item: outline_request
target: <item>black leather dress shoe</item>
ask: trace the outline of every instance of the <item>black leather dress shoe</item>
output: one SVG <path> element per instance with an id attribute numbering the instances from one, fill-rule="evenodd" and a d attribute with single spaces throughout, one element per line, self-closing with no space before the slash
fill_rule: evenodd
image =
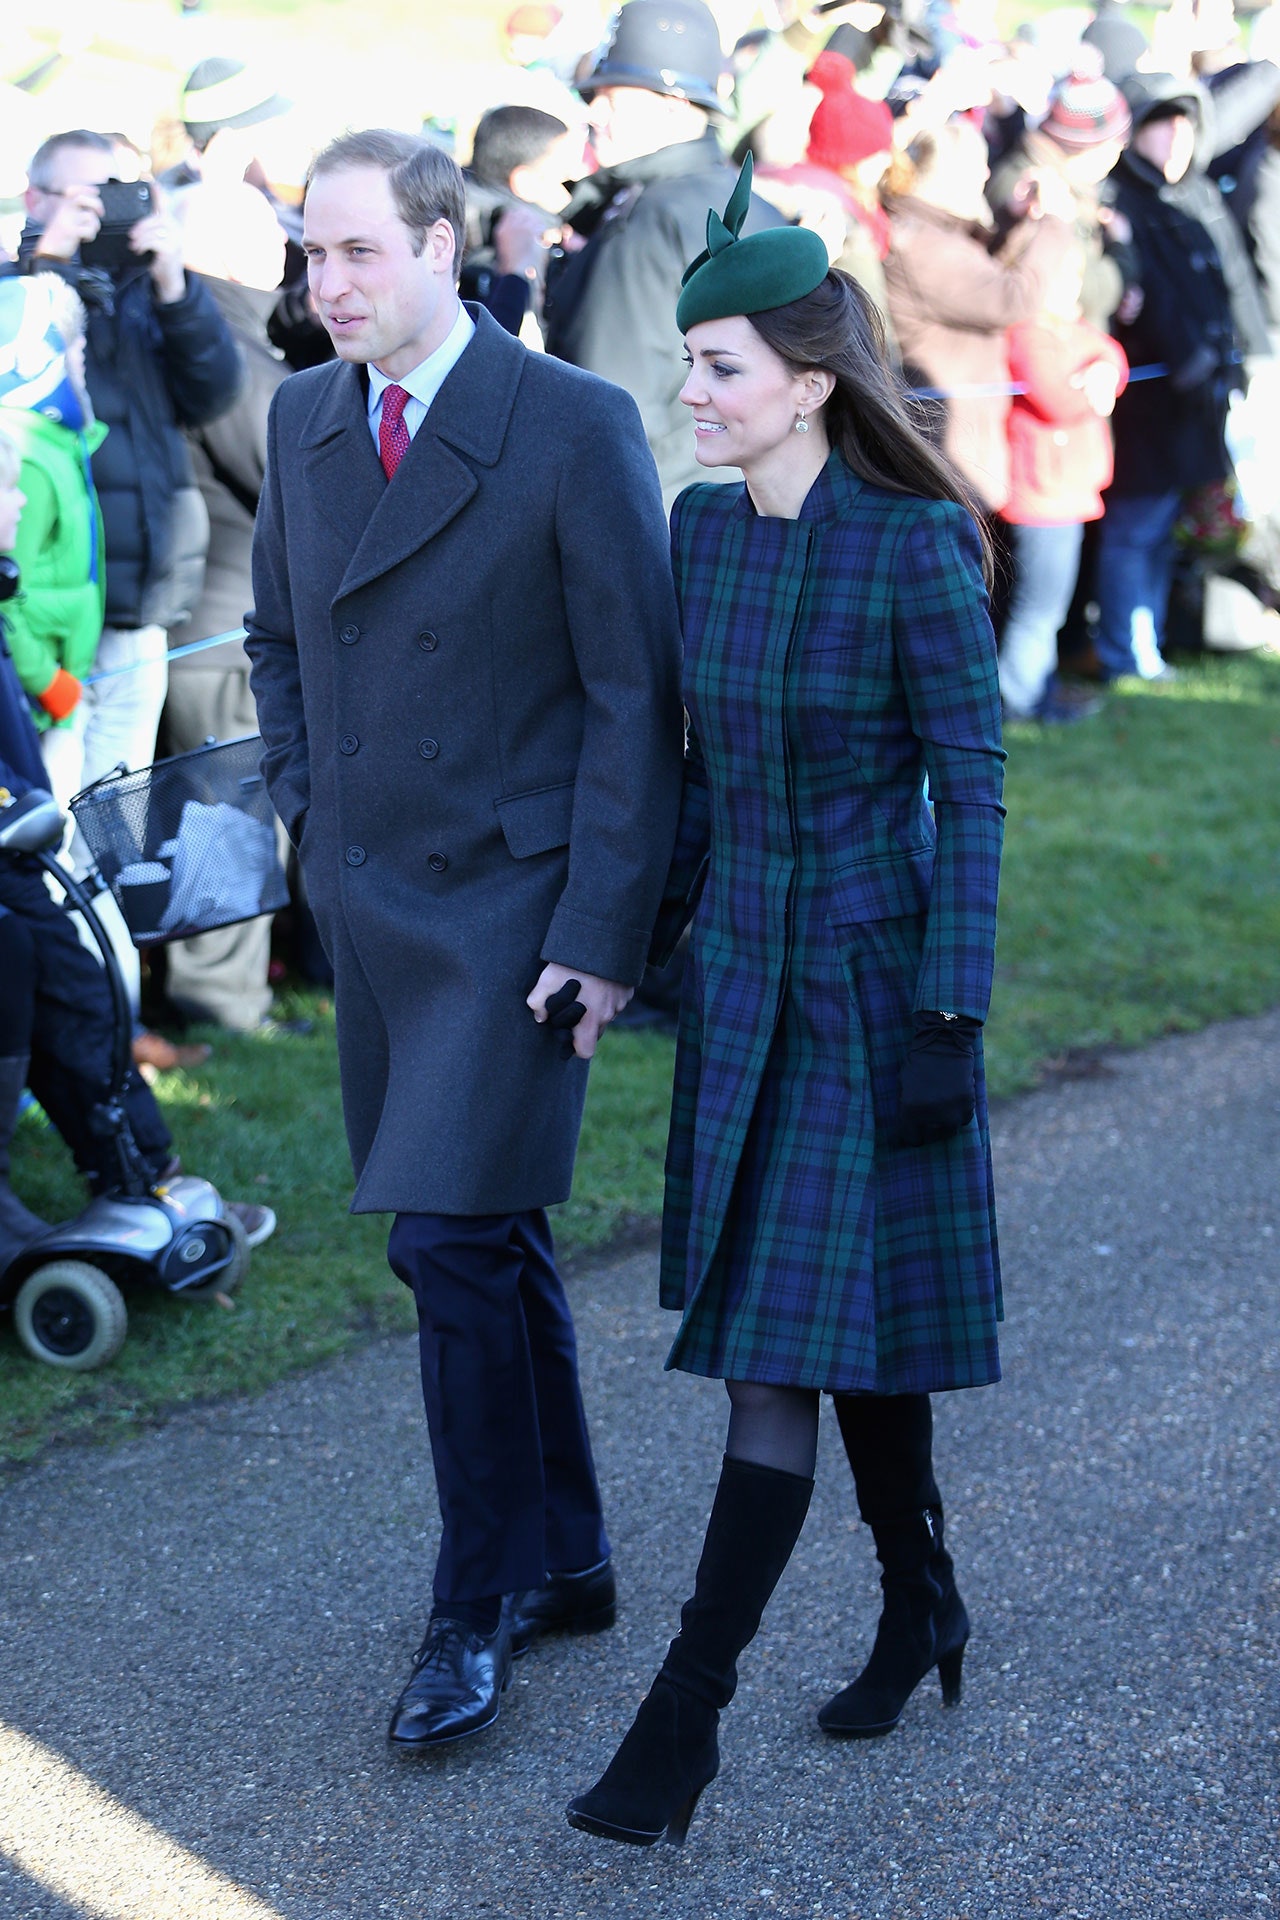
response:
<path id="1" fill-rule="evenodd" d="M 519 1658 L 538 1639 L 556 1632 L 593 1633 L 612 1628 L 616 1619 L 616 1584 L 610 1559 L 606 1559 L 592 1567 L 578 1571 L 552 1574 L 545 1586 L 508 1596 L 505 1609 L 511 1634 L 512 1656 Z"/>
<path id="2" fill-rule="evenodd" d="M 467 1737 L 493 1724 L 499 1713 L 502 1694 L 510 1680 L 512 1653 L 509 1624 L 504 1616 L 493 1635 L 483 1635 L 463 1623 L 433 1614 L 415 1661 L 413 1673 L 395 1705 L 388 1734 L 391 1745 L 412 1750 Z"/>

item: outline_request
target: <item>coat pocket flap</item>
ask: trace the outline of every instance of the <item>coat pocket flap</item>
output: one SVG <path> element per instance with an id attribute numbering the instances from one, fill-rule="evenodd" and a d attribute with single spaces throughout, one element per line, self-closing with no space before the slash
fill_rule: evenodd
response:
<path id="1" fill-rule="evenodd" d="M 570 841 L 575 785 L 571 783 L 502 798 L 495 803 L 508 848 L 513 858 L 522 859 L 566 845 Z"/>
<path id="2" fill-rule="evenodd" d="M 908 853 L 864 861 L 836 873 L 832 878 L 828 919 L 833 926 L 851 925 L 868 921 L 926 913 L 928 907 L 934 859 L 931 847 Z"/>

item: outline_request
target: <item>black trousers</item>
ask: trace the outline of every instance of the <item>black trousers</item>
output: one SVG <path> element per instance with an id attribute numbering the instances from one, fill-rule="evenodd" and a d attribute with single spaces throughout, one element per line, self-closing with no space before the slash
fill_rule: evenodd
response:
<path id="1" fill-rule="evenodd" d="M 542 1585 L 549 1573 L 593 1565 L 609 1553 L 578 1376 L 576 1343 L 571 1315 L 554 1259 L 550 1226 L 544 1210 L 508 1215 L 397 1214 L 387 1252 L 393 1270 L 413 1291 L 418 1311 L 422 1384 L 442 1520 L 442 1538 L 433 1584 L 436 1602 L 471 1600 Z"/>
<path id="2" fill-rule="evenodd" d="M 111 1076 L 114 1011 L 102 963 L 82 945 L 70 915 L 52 900 L 40 869 L 0 857 L 0 909 L 20 923 L 30 940 L 21 943 L 27 957 L 22 965 L 0 969 L 0 1027 L 8 1036 L 3 1050 L 13 1055 L 30 1052 L 29 1086 L 70 1149 L 80 1170 L 95 1187 L 113 1182 L 118 1168 L 111 1144 L 95 1135 L 88 1124 L 91 1108 L 106 1095 Z M 152 1093 L 136 1073 L 131 1073 L 123 1100 L 138 1148 L 157 1171 L 169 1157 L 171 1137 Z"/>

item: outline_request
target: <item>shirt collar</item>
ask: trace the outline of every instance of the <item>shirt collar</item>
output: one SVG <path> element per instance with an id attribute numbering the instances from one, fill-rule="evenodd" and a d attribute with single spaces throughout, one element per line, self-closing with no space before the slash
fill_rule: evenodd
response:
<path id="1" fill-rule="evenodd" d="M 368 367 L 368 411 L 372 415 L 380 405 L 384 391 L 390 384 L 398 385 L 428 409 L 447 377 L 465 350 L 475 330 L 475 322 L 460 303 L 457 318 L 442 344 L 407 374 L 394 382 L 371 363 Z"/>

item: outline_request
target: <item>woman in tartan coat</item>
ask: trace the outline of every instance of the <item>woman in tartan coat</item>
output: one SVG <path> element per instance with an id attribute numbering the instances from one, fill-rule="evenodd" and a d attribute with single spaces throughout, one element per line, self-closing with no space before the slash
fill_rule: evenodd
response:
<path id="1" fill-rule="evenodd" d="M 689 745 L 681 823 L 659 947 L 693 918 L 667 1169 L 661 1300 L 683 1314 L 668 1366 L 726 1380 L 731 1406 L 725 1461 L 692 1597 L 659 1675 L 603 1780 L 569 1807 L 571 1824 L 636 1844 L 682 1837 L 698 1795 L 717 1770 L 716 1720 L 736 1688 L 736 1664 L 792 1551 L 812 1494 L 820 1392 L 832 1393 L 860 1504 L 882 1561 L 883 1613 L 867 1667 L 818 1714 L 827 1732 L 862 1736 L 890 1731 L 914 1687 L 936 1665 L 945 1703 L 958 1699 L 968 1621 L 942 1538 L 942 1504 L 932 1470 L 930 1392 L 996 1381 L 1000 1292 L 980 1036 L 991 985 L 1003 805 L 996 653 L 988 614 L 985 544 L 960 479 L 903 412 L 870 301 L 799 228 L 736 239 L 733 201 L 687 280 L 678 315 L 692 369 L 684 389 L 704 466 L 740 466 L 746 485 L 692 486 L 675 503 L 672 546 L 684 626 Z"/>

